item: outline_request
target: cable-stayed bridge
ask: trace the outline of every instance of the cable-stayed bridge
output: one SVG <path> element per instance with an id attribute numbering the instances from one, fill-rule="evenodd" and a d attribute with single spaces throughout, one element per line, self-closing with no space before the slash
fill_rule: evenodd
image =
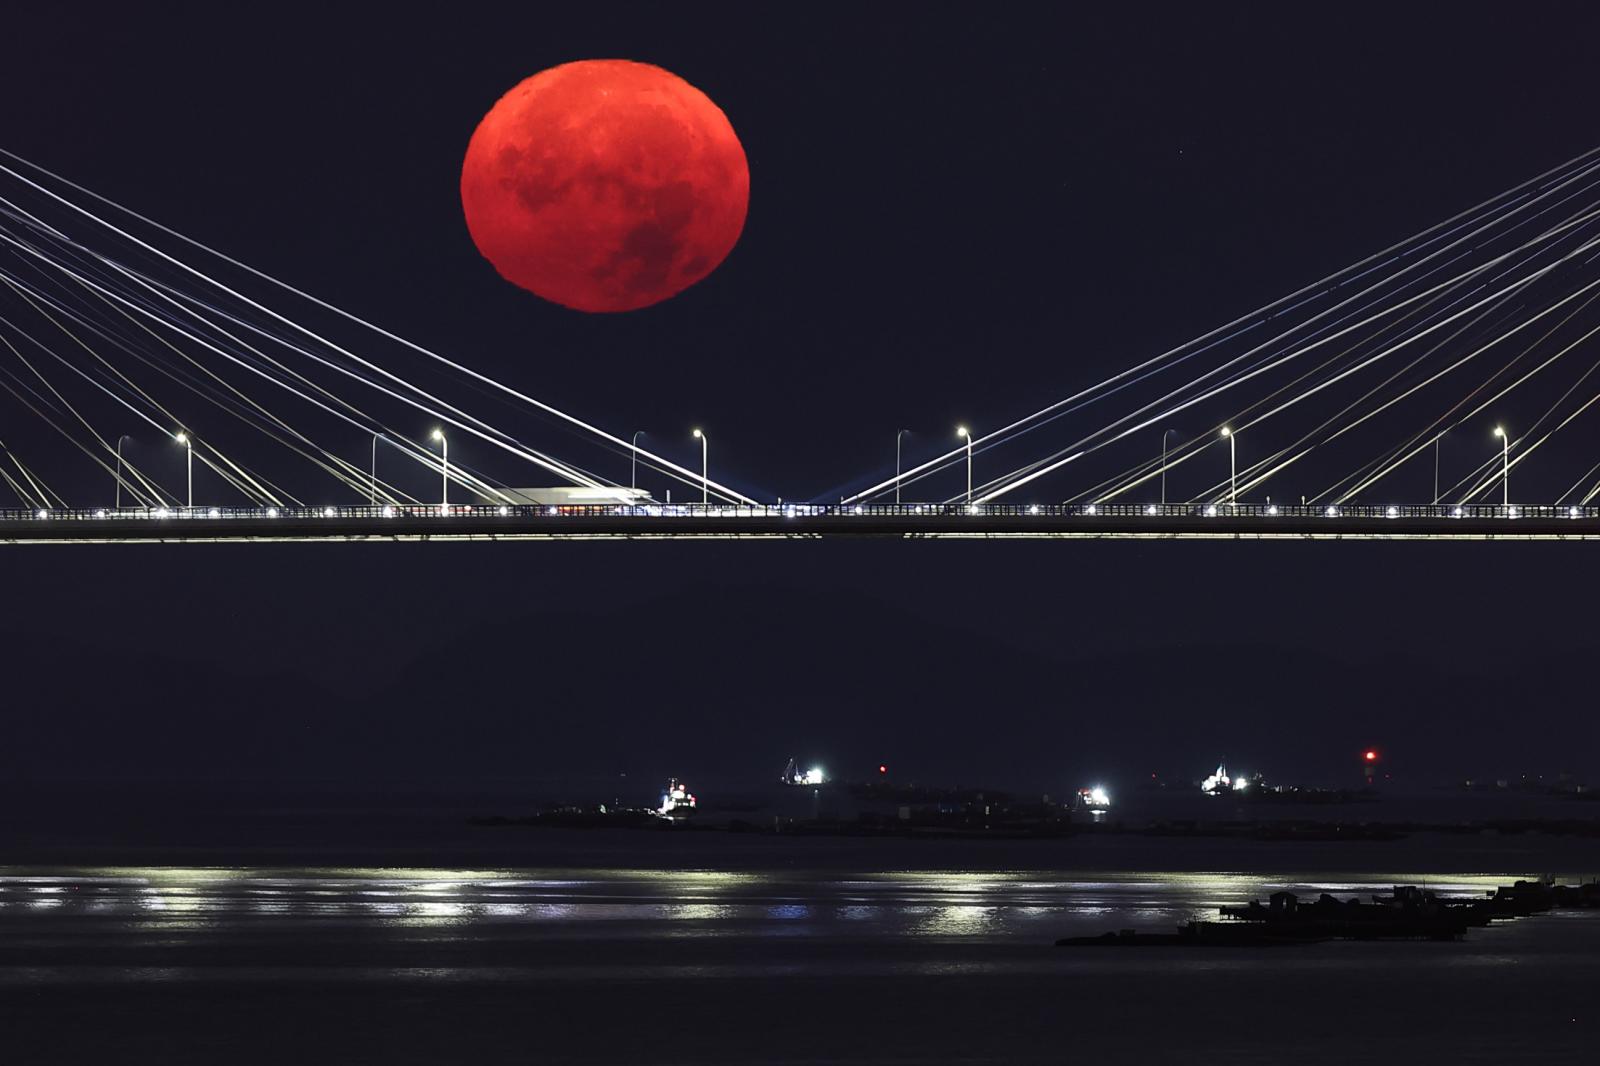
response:
<path id="1" fill-rule="evenodd" d="M 675 460 L 633 434 L 613 433 L 453 358 L 430 350 L 7 152 L 0 152 L 0 504 L 0 542 L 42 542 L 803 537 L 1256 537 L 1588 539 L 1600 535 L 1600 451 L 1595 433 L 1600 384 L 1600 149 L 1595 149 L 1197 337 L 987 430 L 949 427 L 948 446 L 904 459 L 905 432 L 885 431 L 895 464 L 816 501 L 765 500 L 711 476 L 709 437 L 696 429 L 694 459 Z"/>

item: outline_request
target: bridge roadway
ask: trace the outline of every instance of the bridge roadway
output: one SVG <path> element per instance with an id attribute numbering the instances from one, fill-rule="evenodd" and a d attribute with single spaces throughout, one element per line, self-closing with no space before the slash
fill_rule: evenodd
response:
<path id="1" fill-rule="evenodd" d="M 940 538 L 1175 539 L 1600 540 L 1600 508 L 1536 506 L 1402 507 L 1368 506 L 1164 505 L 1119 503 L 1096 505 L 941 504 L 793 505 L 758 507 L 711 505 L 573 506 L 567 507 L 482 505 L 290 508 L 142 508 L 29 511 L 0 509 L 0 543 L 191 543 L 321 541 L 759 539 L 849 537 Z"/>

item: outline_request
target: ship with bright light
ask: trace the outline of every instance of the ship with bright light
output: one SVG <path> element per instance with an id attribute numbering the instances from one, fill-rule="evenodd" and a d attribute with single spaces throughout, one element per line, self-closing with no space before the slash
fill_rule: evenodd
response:
<path id="1" fill-rule="evenodd" d="M 1219 763 L 1215 771 L 1201 782 L 1200 788 L 1203 793 L 1210 796 L 1227 795 L 1244 792 L 1250 787 L 1251 779 L 1243 774 L 1230 776 L 1223 761 Z"/>
<path id="2" fill-rule="evenodd" d="M 1096 813 L 1102 813 L 1110 809 L 1111 801 L 1107 790 L 1099 785 L 1090 787 L 1080 788 L 1077 793 L 1074 804 L 1074 810 Z"/>
<path id="3" fill-rule="evenodd" d="M 826 783 L 826 777 L 821 767 L 812 767 L 808 769 L 802 770 L 795 759 L 791 758 L 779 781 L 783 784 L 789 786 L 806 786 L 817 787 Z"/>
<path id="4" fill-rule="evenodd" d="M 656 812 L 660 817 L 672 819 L 684 819 L 694 812 L 697 802 L 695 797 L 678 778 L 670 778 L 661 796 L 660 804 Z"/>

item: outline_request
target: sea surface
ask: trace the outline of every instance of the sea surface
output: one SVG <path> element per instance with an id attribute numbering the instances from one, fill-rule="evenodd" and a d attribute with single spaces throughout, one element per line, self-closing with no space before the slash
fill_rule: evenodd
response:
<path id="1" fill-rule="evenodd" d="M 647 862 L 582 865 L 586 857 L 639 854 L 626 833 L 558 836 L 560 863 L 500 867 L 23 864 L 0 868 L 0 1039 L 10 1063 L 219 1063 L 1330 1063 L 1593 1062 L 1600 1042 L 1600 912 L 1555 913 L 1473 931 L 1460 943 L 1334 943 L 1264 949 L 1062 949 L 1055 938 L 1132 927 L 1160 930 L 1279 889 L 1359 895 L 1407 882 L 1468 896 L 1531 873 L 1512 850 L 1506 866 L 1442 872 L 1437 861 L 1406 868 L 1417 848 L 1387 852 L 1394 865 L 1358 875 L 1290 868 L 1327 851 L 1223 853 L 1228 865 L 1205 870 L 1208 852 L 1151 846 L 1124 868 L 1084 868 L 1096 855 L 1025 843 L 943 853 L 930 841 L 908 849 L 741 849 L 703 842 L 680 856 L 651 836 Z"/>
<path id="2" fill-rule="evenodd" d="M 1595 839 L 1541 831 L 1422 832 L 1392 841 L 1279 841 L 1109 833 L 1036 841 L 781 836 L 767 833 L 483 827 L 472 815 L 527 812 L 537 802 L 520 790 L 475 794 L 14 783 L 0 787 L 0 1047 L 7 1063 L 219 1064 L 710 1063 L 1591 1063 L 1600 1044 L 1600 912 L 1547 915 L 1475 931 L 1456 943 L 1336 943 L 1267 949 L 1063 949 L 1056 938 L 1126 928 L 1162 930 L 1281 888 L 1354 895 L 1414 882 L 1459 895 L 1546 873 L 1571 881 L 1600 875 Z M 1589 817 L 1589 804 L 1430 793 L 1317 816 L 1443 822 L 1510 817 Z"/>

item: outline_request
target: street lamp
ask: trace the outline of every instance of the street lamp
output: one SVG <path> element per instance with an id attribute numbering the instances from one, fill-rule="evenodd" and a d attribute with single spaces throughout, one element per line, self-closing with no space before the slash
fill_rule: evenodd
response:
<path id="1" fill-rule="evenodd" d="M 901 470 L 902 438 L 910 430 L 902 429 L 897 431 L 896 440 L 895 496 L 895 504 L 901 504 L 901 484 L 900 480 Z"/>
<path id="2" fill-rule="evenodd" d="M 1167 483 L 1168 449 L 1167 442 L 1168 436 L 1175 431 L 1169 428 L 1163 431 L 1162 438 L 1161 496 L 1160 502 L 1164 508 L 1167 502 Z"/>
<path id="3" fill-rule="evenodd" d="M 1509 443 L 1509 436 L 1503 427 L 1497 426 L 1494 430 L 1494 435 L 1502 440 L 1502 449 L 1503 471 L 1502 479 L 1503 489 L 1503 506 L 1509 507 L 1509 463 L 1508 459 Z"/>
<path id="4" fill-rule="evenodd" d="M 637 457 L 638 453 L 637 444 L 638 439 L 645 431 L 640 430 L 633 433 L 631 438 L 632 458 L 632 469 L 630 479 L 630 489 L 636 490 Z"/>
<path id="5" fill-rule="evenodd" d="M 1230 495 L 1229 500 L 1231 509 L 1236 515 L 1237 511 L 1236 478 L 1236 437 L 1229 427 L 1224 426 L 1221 430 L 1221 435 L 1229 441 L 1230 447 Z"/>
<path id="6" fill-rule="evenodd" d="M 693 437 L 700 440 L 702 444 L 702 506 L 708 504 L 708 466 L 707 462 L 708 446 L 707 437 L 700 428 L 694 428 Z"/>
<path id="7" fill-rule="evenodd" d="M 1440 446 L 1444 433 L 1441 432 L 1435 439 L 1435 460 L 1433 505 L 1437 508 L 1439 501 Z"/>
<path id="8" fill-rule="evenodd" d="M 431 438 L 439 442 L 441 446 L 442 496 L 442 506 L 448 506 L 448 443 L 446 437 L 440 429 L 436 428 L 431 432 Z"/>
<path id="9" fill-rule="evenodd" d="M 374 433 L 372 437 L 370 477 L 369 486 L 369 506 L 375 506 L 377 490 L 376 465 L 376 456 L 379 440 L 385 436 L 381 433 Z"/>
<path id="10" fill-rule="evenodd" d="M 970 508 L 972 501 L 972 439 L 970 431 L 965 425 L 957 427 L 957 436 L 965 439 L 966 455 L 967 480 L 966 502 Z"/>
<path id="11" fill-rule="evenodd" d="M 193 487 L 192 470 L 193 448 L 192 440 L 186 432 L 180 431 L 175 434 L 174 440 L 186 447 L 187 499 L 186 507 L 193 508 Z"/>
<path id="12" fill-rule="evenodd" d="M 116 479 L 116 501 L 115 506 L 120 510 L 121 504 L 122 486 L 123 482 L 122 473 L 124 466 L 122 456 L 122 445 L 125 440 L 131 439 L 129 435 L 124 434 L 118 437 L 116 449 L 117 472 Z"/>

